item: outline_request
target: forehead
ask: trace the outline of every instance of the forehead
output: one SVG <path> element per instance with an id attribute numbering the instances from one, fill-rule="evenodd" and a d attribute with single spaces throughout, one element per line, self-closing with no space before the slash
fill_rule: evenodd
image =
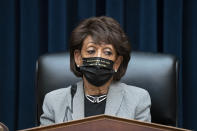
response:
<path id="1" fill-rule="evenodd" d="M 88 36 L 84 39 L 83 44 L 82 46 L 85 47 L 93 46 L 102 47 L 106 47 L 110 48 L 115 49 L 113 45 L 109 43 L 99 42 L 100 43 L 95 42 L 91 36 Z"/>

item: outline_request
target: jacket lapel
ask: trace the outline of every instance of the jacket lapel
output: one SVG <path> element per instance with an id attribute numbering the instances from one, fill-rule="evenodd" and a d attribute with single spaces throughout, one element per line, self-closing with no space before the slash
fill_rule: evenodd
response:
<path id="1" fill-rule="evenodd" d="M 72 119 L 75 120 L 84 118 L 84 95 L 83 86 L 83 82 L 81 81 L 82 82 L 78 82 L 77 85 L 77 90 L 75 96 L 74 94 L 73 103 L 73 113 L 71 113 Z"/>
<path id="2" fill-rule="evenodd" d="M 116 82 L 114 84 L 113 82 L 109 88 L 108 94 L 107 97 L 106 105 L 105 114 L 108 115 L 117 116 L 117 113 L 119 109 L 123 99 L 124 93 L 122 87 L 118 86 L 120 84 Z"/>
<path id="3" fill-rule="evenodd" d="M 123 99 L 124 93 L 122 87 L 118 86 L 120 84 L 116 82 L 117 83 L 113 83 L 110 85 L 107 97 L 105 112 L 106 116 L 107 115 L 117 116 L 117 112 L 118 112 Z M 82 81 L 77 83 L 77 90 L 75 96 L 74 94 L 73 103 L 73 113 L 71 113 L 72 120 L 84 119 L 84 94 L 83 83 Z M 70 108 L 71 106 L 71 101 L 69 104 Z"/>

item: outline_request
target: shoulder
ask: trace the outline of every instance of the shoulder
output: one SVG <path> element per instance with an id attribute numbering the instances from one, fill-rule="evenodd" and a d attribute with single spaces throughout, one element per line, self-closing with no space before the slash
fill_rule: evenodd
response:
<path id="1" fill-rule="evenodd" d="M 55 102 L 59 102 L 65 99 L 66 97 L 66 96 L 70 95 L 70 86 L 68 87 L 62 88 L 54 90 L 46 94 L 44 100 L 46 102 L 50 102 L 51 103 Z"/>
<path id="2" fill-rule="evenodd" d="M 118 82 L 117 81 L 116 86 L 118 86 L 120 89 L 121 87 L 124 92 L 125 93 L 134 95 L 135 94 L 139 95 L 137 96 L 141 95 L 139 96 L 149 94 L 148 91 L 142 88 L 130 85 L 125 84 L 125 83 Z"/>
<path id="3" fill-rule="evenodd" d="M 65 95 L 65 92 L 67 94 L 70 90 L 70 86 L 67 87 L 58 89 L 57 89 L 50 92 L 46 94 L 47 98 L 49 96 L 60 96 Z"/>
<path id="4" fill-rule="evenodd" d="M 139 103 L 139 102 L 142 103 L 140 102 L 144 103 L 148 102 L 149 104 L 150 100 L 150 96 L 147 90 L 146 90 L 142 88 L 130 85 L 128 85 L 124 83 L 118 82 L 117 85 L 120 89 L 121 87 L 124 94 L 124 96 L 128 101 L 132 100 L 132 102 L 135 101 Z"/>

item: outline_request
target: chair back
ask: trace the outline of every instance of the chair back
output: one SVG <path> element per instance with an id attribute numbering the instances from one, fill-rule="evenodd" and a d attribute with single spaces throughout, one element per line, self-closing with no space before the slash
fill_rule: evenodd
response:
<path id="1" fill-rule="evenodd" d="M 178 76 L 179 66 L 178 61 L 175 57 L 171 55 L 155 53 L 139 52 L 132 52 L 130 61 L 128 65 L 127 71 L 121 80 L 123 82 L 127 84 L 137 86 L 146 89 L 149 93 L 151 97 L 152 104 L 151 109 L 152 122 L 167 125 L 176 126 L 178 118 L 177 117 L 177 98 Z M 43 101 L 45 94 L 53 90 L 60 88 L 66 87 L 77 82 L 81 80 L 81 78 L 77 78 L 70 70 L 70 59 L 68 53 L 57 53 L 53 54 L 46 54 L 40 57 L 37 62 L 36 71 L 36 79 L 37 101 L 37 122 L 39 125 L 39 119 L 42 112 L 42 107 Z"/>
<path id="2" fill-rule="evenodd" d="M 8 127 L 2 123 L 0 121 L 0 131 L 9 131 Z"/>

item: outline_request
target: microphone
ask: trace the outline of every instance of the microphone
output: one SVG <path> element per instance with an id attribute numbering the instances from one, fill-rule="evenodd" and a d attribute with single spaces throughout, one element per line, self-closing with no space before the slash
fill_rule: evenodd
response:
<path id="1" fill-rule="evenodd" d="M 75 84 L 71 86 L 71 108 L 68 107 L 70 106 L 67 107 L 65 111 L 65 115 L 63 119 L 63 123 L 66 119 L 67 122 L 66 117 L 69 109 L 70 110 L 72 114 L 73 112 L 73 99 L 77 89 L 77 85 Z"/>
<path id="2" fill-rule="evenodd" d="M 77 89 L 77 85 L 75 84 L 74 83 L 71 87 L 71 111 L 73 114 L 73 99 Z"/>

